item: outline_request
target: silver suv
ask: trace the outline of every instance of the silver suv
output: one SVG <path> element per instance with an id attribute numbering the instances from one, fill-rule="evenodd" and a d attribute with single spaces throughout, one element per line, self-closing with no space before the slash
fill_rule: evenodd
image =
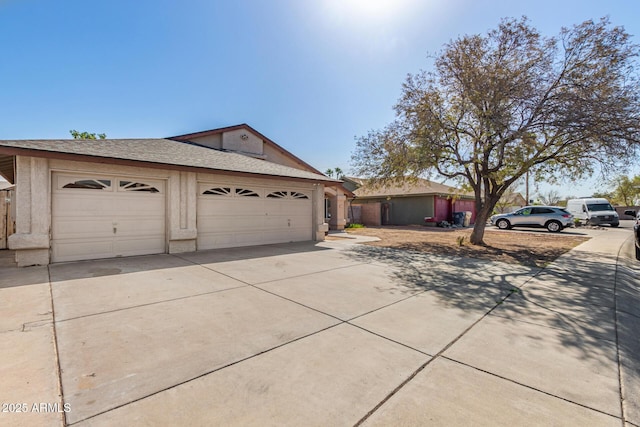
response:
<path id="1" fill-rule="evenodd" d="M 490 219 L 491 224 L 496 226 L 501 229 L 505 230 L 516 226 L 529 227 L 543 227 L 552 232 L 559 232 L 564 228 L 572 225 L 573 215 L 563 208 L 554 206 L 527 206 L 511 213 L 494 215 Z"/>

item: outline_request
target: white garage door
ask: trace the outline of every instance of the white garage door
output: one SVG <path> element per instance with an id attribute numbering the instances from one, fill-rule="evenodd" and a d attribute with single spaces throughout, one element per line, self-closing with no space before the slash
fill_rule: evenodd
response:
<path id="1" fill-rule="evenodd" d="M 312 240 L 312 209 L 311 190 L 295 189 L 285 187 L 279 188 L 270 188 L 247 185 L 237 186 L 199 183 L 197 221 L 198 234 L 197 250 Z"/>
<path id="2" fill-rule="evenodd" d="M 108 176 L 77 175 L 58 173 L 53 175 L 52 196 L 52 262 L 80 260 L 161 253 L 165 253 L 165 187 L 163 181 L 140 178 L 131 178 Z"/>

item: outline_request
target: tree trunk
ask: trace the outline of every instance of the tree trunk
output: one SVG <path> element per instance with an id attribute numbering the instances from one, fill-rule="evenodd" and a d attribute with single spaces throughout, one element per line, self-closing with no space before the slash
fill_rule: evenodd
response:
<path id="1" fill-rule="evenodd" d="M 489 207 L 489 205 L 485 203 L 481 209 L 476 212 L 476 217 L 474 227 L 472 232 L 470 236 L 470 243 L 475 245 L 479 245 L 486 246 L 483 240 L 486 224 L 490 216 L 493 206 Z"/>

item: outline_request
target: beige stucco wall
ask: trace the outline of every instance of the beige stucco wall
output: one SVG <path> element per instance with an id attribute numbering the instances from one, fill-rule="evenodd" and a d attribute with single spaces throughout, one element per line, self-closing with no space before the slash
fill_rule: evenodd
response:
<path id="1" fill-rule="evenodd" d="M 16 250 L 16 261 L 19 266 L 44 265 L 49 264 L 50 228 L 50 187 L 49 161 L 47 159 L 16 156 L 16 232 L 8 238 L 8 245 L 10 249 Z"/>
<path id="2" fill-rule="evenodd" d="M 211 135 L 197 138 L 192 138 L 193 142 L 212 148 L 217 149 L 222 149 L 222 135 L 218 134 Z"/>
<path id="3" fill-rule="evenodd" d="M 234 177 L 222 174 L 211 174 L 85 162 L 17 156 L 16 161 L 17 170 L 15 203 L 16 207 L 16 232 L 8 238 L 9 248 L 16 250 L 16 261 L 19 266 L 45 265 L 50 262 L 51 208 L 51 177 L 54 172 L 101 174 L 159 179 L 165 180 L 167 189 L 166 202 L 166 251 L 170 253 L 196 251 L 197 226 L 196 222 L 198 182 L 256 183 L 277 188 L 283 186 L 312 190 L 314 225 L 313 235 L 316 240 L 324 240 L 325 225 L 323 218 L 324 185 L 319 184 L 255 178 Z"/>
<path id="4" fill-rule="evenodd" d="M 265 144 L 263 148 L 264 152 L 265 159 L 271 162 L 303 170 L 309 170 L 309 168 L 291 158 L 291 157 L 284 154 L 278 150 L 269 145 Z"/>
<path id="5" fill-rule="evenodd" d="M 262 139 L 244 129 L 234 130 L 235 131 L 224 132 L 222 135 L 222 148 L 228 150 L 237 151 L 243 153 L 247 153 L 259 155 L 263 155 L 263 147 L 264 143 Z"/>
<path id="6" fill-rule="evenodd" d="M 371 203 L 360 204 L 362 210 L 361 213 L 361 220 L 364 225 L 374 226 L 378 226 L 382 224 L 381 207 L 381 203 L 375 202 Z"/>

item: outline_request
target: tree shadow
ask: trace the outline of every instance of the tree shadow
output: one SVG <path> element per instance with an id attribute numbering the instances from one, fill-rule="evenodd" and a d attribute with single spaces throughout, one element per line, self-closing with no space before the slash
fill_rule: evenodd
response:
<path id="1" fill-rule="evenodd" d="M 607 363 L 615 363 L 616 329 L 616 306 L 622 308 L 627 307 L 627 313 L 635 317 L 640 314 L 639 288 L 637 271 L 621 269 L 615 256 L 585 253 L 566 253 L 544 269 L 529 266 L 458 256 L 455 250 L 442 256 L 413 250 L 368 246 L 355 246 L 349 252 L 350 256 L 360 259 L 365 257 L 374 262 L 394 267 L 390 280 L 434 293 L 445 307 L 453 307 L 464 310 L 485 310 L 493 316 L 513 322 L 515 328 L 520 322 L 551 328 L 563 347 L 576 349 L 582 358 Z M 633 365 L 639 367 L 638 356 L 634 356 Z M 640 353 L 640 344 L 635 344 L 636 355 Z"/>

